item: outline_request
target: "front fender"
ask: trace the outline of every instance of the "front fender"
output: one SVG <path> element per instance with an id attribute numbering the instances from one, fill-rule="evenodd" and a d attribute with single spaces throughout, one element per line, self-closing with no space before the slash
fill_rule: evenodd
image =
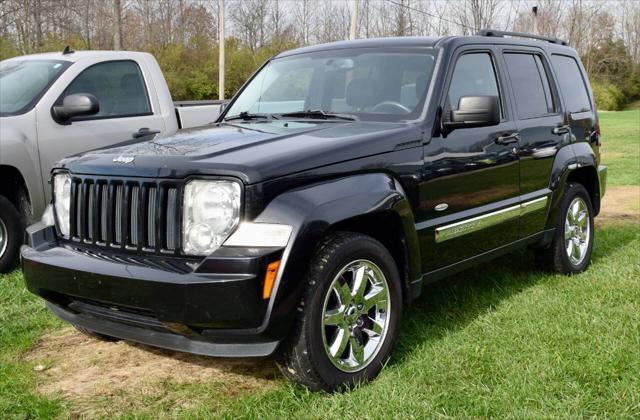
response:
<path id="1" fill-rule="evenodd" d="M 274 335 L 285 335 L 294 319 L 304 287 L 303 280 L 316 247 L 332 225 L 354 217 L 381 212 L 394 212 L 400 219 L 405 240 L 410 279 L 420 278 L 420 261 L 418 240 L 412 211 L 403 189 L 399 182 L 389 175 L 381 173 L 369 173 L 326 181 L 286 192 L 272 200 L 254 221 L 265 223 L 279 223 L 291 225 L 293 229 L 292 237 L 283 254 L 280 272 L 276 280 L 273 293 L 262 328 L 275 329 Z"/>
<path id="2" fill-rule="evenodd" d="M 23 179 L 26 185 L 32 213 L 31 217 L 35 220 L 39 219 L 45 206 L 45 198 L 43 181 L 40 171 L 40 166 L 35 119 L 33 111 L 22 115 L 0 118 L 0 166 L 7 166 L 17 171 Z"/>

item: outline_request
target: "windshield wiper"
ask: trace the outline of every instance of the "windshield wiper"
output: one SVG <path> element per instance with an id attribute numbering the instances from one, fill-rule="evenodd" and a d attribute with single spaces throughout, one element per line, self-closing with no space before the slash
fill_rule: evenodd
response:
<path id="1" fill-rule="evenodd" d="M 253 114 L 246 111 L 243 111 L 236 115 L 224 118 L 224 121 L 228 121 L 241 119 L 246 121 L 260 119 L 277 119 L 275 116 L 267 114 Z"/>
<path id="2" fill-rule="evenodd" d="M 338 119 L 342 120 L 355 121 L 359 119 L 355 116 L 350 114 L 344 114 L 327 112 L 322 110 L 307 110 L 305 111 L 300 111 L 281 114 L 280 113 L 280 117 L 306 118 L 321 119 Z"/>

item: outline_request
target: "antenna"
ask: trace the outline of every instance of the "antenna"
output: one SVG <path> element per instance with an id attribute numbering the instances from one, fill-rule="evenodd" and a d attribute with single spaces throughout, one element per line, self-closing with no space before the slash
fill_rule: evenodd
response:
<path id="1" fill-rule="evenodd" d="M 66 55 L 71 54 L 75 52 L 68 44 L 64 49 L 62 53 L 64 55 Z"/>

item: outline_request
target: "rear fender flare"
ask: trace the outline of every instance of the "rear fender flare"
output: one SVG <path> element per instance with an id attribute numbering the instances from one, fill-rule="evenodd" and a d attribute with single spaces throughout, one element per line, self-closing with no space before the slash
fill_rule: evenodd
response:
<path id="1" fill-rule="evenodd" d="M 575 171 L 582 168 L 592 168 L 595 172 L 597 177 L 597 158 L 593 150 L 589 144 L 585 142 L 579 142 L 564 147 L 559 150 L 554 160 L 549 187 L 552 191 L 551 203 L 545 229 L 553 229 L 556 225 L 561 202 L 564 194 L 566 185 L 571 174 Z M 593 203 L 595 208 L 599 208 L 599 203 Z"/>

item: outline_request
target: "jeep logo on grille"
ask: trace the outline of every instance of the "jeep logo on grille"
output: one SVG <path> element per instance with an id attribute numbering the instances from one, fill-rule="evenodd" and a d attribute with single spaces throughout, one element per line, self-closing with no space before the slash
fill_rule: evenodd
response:
<path id="1" fill-rule="evenodd" d="M 119 163 L 126 164 L 134 163 L 135 157 L 131 156 L 118 156 L 118 157 L 113 159 L 114 164 L 115 163 Z"/>

